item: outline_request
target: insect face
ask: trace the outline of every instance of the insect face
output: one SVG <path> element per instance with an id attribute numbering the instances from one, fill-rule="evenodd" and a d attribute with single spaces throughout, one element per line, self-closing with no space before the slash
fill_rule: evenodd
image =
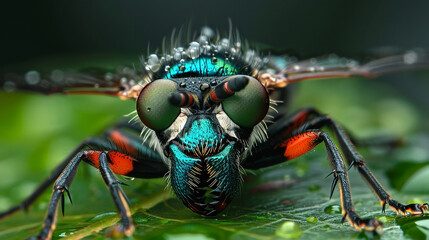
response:
<path id="1" fill-rule="evenodd" d="M 249 148 L 249 139 L 252 134 L 254 126 L 260 123 L 267 113 L 269 101 L 268 94 L 264 87 L 254 78 L 242 75 L 224 77 L 196 77 L 156 80 L 146 86 L 142 91 L 137 102 L 138 113 L 143 123 L 155 131 L 164 155 L 170 167 L 170 179 L 173 190 L 183 203 L 195 212 L 205 215 L 214 215 L 223 210 L 239 190 L 240 186 L 240 163 L 241 157 L 245 150 Z M 243 105 L 249 105 L 254 107 L 242 109 Z"/>

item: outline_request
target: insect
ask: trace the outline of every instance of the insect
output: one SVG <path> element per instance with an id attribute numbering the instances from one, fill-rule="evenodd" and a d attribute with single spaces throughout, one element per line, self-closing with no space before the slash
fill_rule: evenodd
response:
<path id="1" fill-rule="evenodd" d="M 231 34 L 223 39 L 208 28 L 203 28 L 197 38 L 188 44 L 181 43 L 179 38 L 172 37 L 170 49 L 161 54 L 152 54 L 142 61 L 142 69 L 121 68 L 116 72 L 85 71 L 77 72 L 56 70 L 45 76 L 34 70 L 23 74 L 6 74 L 2 79 L 1 85 L 5 91 L 19 90 L 50 94 L 103 94 L 136 101 L 136 108 L 130 121 L 121 122 L 110 128 L 101 136 L 89 138 L 76 148 L 30 196 L 21 203 L 0 214 L 0 219 L 20 210 L 25 209 L 47 188 L 53 183 L 53 192 L 42 229 L 35 239 L 50 239 L 55 228 L 58 204 L 64 209 L 65 194 L 71 201 L 69 189 L 81 162 L 85 162 L 98 169 L 111 194 L 121 219 L 115 231 L 128 236 L 134 232 L 134 226 L 129 209 L 127 198 L 115 174 L 139 178 L 154 178 L 167 176 L 174 192 L 186 207 L 201 215 L 213 216 L 225 209 L 240 190 L 242 169 L 259 169 L 297 158 L 320 144 L 325 144 L 332 177 L 331 197 L 337 185 L 340 193 L 343 221 L 347 220 L 351 226 L 359 230 L 375 231 L 383 225 L 377 219 L 362 219 L 354 209 L 347 173 L 348 169 L 355 167 L 378 198 L 384 211 L 387 205 L 399 214 L 421 215 L 427 211 L 428 203 L 402 205 L 386 192 L 366 165 L 363 157 L 359 154 L 347 132 L 332 118 L 319 112 L 313 108 L 306 108 L 288 115 L 275 107 L 282 103 L 275 99 L 276 93 L 281 100 L 287 93 L 287 86 L 295 82 L 311 79 L 343 77 L 375 77 L 383 74 L 429 67 L 429 58 L 421 53 L 410 51 L 405 54 L 383 58 L 361 65 L 354 61 L 336 57 L 287 62 L 285 58 L 277 57 L 265 58 L 241 42 L 238 35 Z M 345 160 L 329 134 L 323 131 L 325 126 L 334 132 L 344 155 Z"/>

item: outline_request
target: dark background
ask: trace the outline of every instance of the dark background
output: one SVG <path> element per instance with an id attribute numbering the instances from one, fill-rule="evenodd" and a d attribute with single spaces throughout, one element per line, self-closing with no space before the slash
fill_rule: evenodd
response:
<path id="1" fill-rule="evenodd" d="M 240 30 L 241 35 L 252 42 L 261 43 L 273 50 L 292 53 L 304 57 L 334 53 L 358 58 L 367 54 L 370 50 L 388 46 L 407 50 L 418 47 L 429 49 L 429 1 L 343 1 L 337 0 L 331 1 L 309 0 L 301 1 L 116 1 L 98 0 L 94 1 L 12 1 L 2 2 L 0 18 L 1 18 L 0 65 L 16 64 L 36 58 L 73 54 L 103 53 L 140 55 L 146 53 L 148 42 L 153 49 L 160 47 L 163 36 L 169 36 L 173 28 L 177 28 L 192 22 L 192 26 L 196 29 L 205 24 L 223 31 L 228 31 L 228 17 L 232 20 L 234 26 Z"/>

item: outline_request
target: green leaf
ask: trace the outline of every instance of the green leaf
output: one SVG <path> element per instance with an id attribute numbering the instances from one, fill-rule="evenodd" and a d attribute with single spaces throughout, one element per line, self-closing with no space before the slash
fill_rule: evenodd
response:
<path id="1" fill-rule="evenodd" d="M 429 162 L 417 163 L 419 162 L 400 162 L 394 165 L 394 167 L 390 169 L 386 172 L 389 178 L 391 186 L 397 190 L 402 190 L 403 186 L 407 183 L 407 181 L 419 171 L 425 167 L 429 165 Z"/>

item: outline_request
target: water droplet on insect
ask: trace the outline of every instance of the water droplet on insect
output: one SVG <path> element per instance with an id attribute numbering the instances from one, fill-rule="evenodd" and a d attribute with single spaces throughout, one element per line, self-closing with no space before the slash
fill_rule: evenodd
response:
<path id="1" fill-rule="evenodd" d="M 8 92 L 12 92 L 16 90 L 16 84 L 14 82 L 10 81 L 6 81 L 3 85 L 3 87 L 4 91 Z"/>
<path id="2" fill-rule="evenodd" d="M 254 59 L 255 55 L 255 51 L 253 50 L 247 50 L 245 54 L 245 60 L 246 62 L 250 62 Z"/>
<path id="3" fill-rule="evenodd" d="M 158 64 L 159 60 L 157 55 L 155 54 L 151 54 L 148 59 L 148 64 L 151 65 Z"/>
<path id="4" fill-rule="evenodd" d="M 113 73 L 106 73 L 106 76 L 105 74 L 104 79 L 107 79 L 105 80 L 109 81 L 113 79 Z"/>
<path id="5" fill-rule="evenodd" d="M 28 84 L 33 85 L 34 85 L 40 82 L 40 73 L 36 71 L 30 71 L 25 74 L 25 80 Z"/>
<path id="6" fill-rule="evenodd" d="M 183 88 L 187 87 L 186 86 L 186 84 L 187 83 L 183 82 L 182 83 L 181 82 L 179 86 Z"/>
<path id="7" fill-rule="evenodd" d="M 175 58 L 173 59 L 177 61 L 181 59 L 181 53 L 179 52 L 175 52 L 173 57 Z"/>
<path id="8" fill-rule="evenodd" d="M 211 52 L 211 47 L 208 45 L 207 44 L 204 48 L 203 53 L 207 55 L 209 55 Z"/>
<path id="9" fill-rule="evenodd" d="M 204 83 L 200 86 L 200 90 L 203 92 L 208 92 L 206 91 L 210 90 L 210 85 L 208 83 Z"/>
<path id="10" fill-rule="evenodd" d="M 330 214 L 340 214 L 341 212 L 341 207 L 338 205 L 331 205 L 327 207 L 324 210 L 325 213 Z"/>
<path id="11" fill-rule="evenodd" d="M 295 239 L 300 238 L 302 234 L 302 230 L 300 228 L 298 223 L 290 221 L 287 221 L 283 223 L 275 232 L 276 235 L 283 238 L 289 238 Z"/>
<path id="12" fill-rule="evenodd" d="M 200 35 L 198 38 L 198 42 L 202 44 L 202 45 L 206 43 L 207 41 L 208 43 L 208 37 L 204 35 Z"/>
<path id="13" fill-rule="evenodd" d="M 64 72 L 60 70 L 56 69 L 51 72 L 51 77 L 52 81 L 59 83 L 63 81 L 64 79 Z"/>
<path id="14" fill-rule="evenodd" d="M 229 43 L 230 45 L 229 39 L 225 38 L 224 37 L 221 41 L 221 46 L 225 49 L 229 48 Z"/>
<path id="15" fill-rule="evenodd" d="M 148 59 L 148 65 L 152 71 L 158 71 L 160 67 L 160 62 L 158 56 L 155 54 L 151 54 Z"/>
<path id="16" fill-rule="evenodd" d="M 214 35 L 214 31 L 209 27 L 208 26 L 204 26 L 203 28 L 202 26 L 201 34 L 208 37 L 209 39 L 213 37 Z"/>
<path id="17" fill-rule="evenodd" d="M 211 63 L 214 64 L 218 63 L 217 62 L 217 58 L 216 57 L 212 57 L 211 59 Z"/>
<path id="18" fill-rule="evenodd" d="M 403 57 L 403 60 L 405 64 L 413 64 L 418 60 L 418 56 L 416 52 L 414 51 L 410 51 L 406 53 L 405 53 Z"/>
<path id="19" fill-rule="evenodd" d="M 237 52 L 238 51 L 234 48 L 232 48 L 230 49 L 231 55 L 235 55 Z"/>
<path id="20" fill-rule="evenodd" d="M 169 72 L 170 70 L 170 66 L 168 65 L 166 65 L 164 69 L 165 72 Z"/>
<path id="21" fill-rule="evenodd" d="M 186 67 L 183 65 L 179 67 L 179 71 L 183 71 L 181 72 L 185 71 Z"/>

